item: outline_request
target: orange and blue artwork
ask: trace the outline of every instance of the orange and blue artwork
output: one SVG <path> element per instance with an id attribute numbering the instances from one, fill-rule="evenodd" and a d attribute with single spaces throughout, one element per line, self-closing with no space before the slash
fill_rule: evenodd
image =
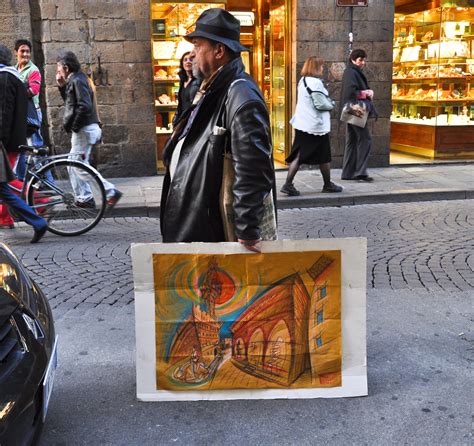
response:
<path id="1" fill-rule="evenodd" d="M 156 377 L 157 390 L 206 390 L 334 387 L 341 386 L 342 344 L 341 327 L 341 250 L 326 251 L 278 252 L 253 255 L 243 254 L 153 254 L 154 293 L 155 297 Z"/>

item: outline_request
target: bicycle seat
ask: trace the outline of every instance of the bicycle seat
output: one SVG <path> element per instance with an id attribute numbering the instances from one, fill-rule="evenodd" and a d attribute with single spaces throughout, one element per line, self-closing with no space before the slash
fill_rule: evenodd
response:
<path id="1" fill-rule="evenodd" d="M 36 146 L 20 145 L 19 148 L 20 152 L 29 152 L 34 154 L 35 155 L 48 155 L 49 153 L 49 147 L 47 146 Z"/>

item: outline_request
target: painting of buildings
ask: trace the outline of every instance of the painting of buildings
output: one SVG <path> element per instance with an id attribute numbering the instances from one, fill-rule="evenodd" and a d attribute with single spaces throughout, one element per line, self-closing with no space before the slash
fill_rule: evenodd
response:
<path id="1" fill-rule="evenodd" d="M 156 375 L 157 389 L 178 390 L 208 390 L 216 389 L 332 387 L 341 385 L 341 251 L 310 251 L 301 253 L 271 253 L 256 255 L 214 255 L 162 254 L 154 256 L 156 349 Z"/>

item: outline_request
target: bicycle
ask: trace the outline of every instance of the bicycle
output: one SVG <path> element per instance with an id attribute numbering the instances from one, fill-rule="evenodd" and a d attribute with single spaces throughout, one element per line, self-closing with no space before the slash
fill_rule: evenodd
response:
<path id="1" fill-rule="evenodd" d="M 21 189 L 10 184 L 8 186 L 15 192 L 43 217 L 48 221 L 48 231 L 61 236 L 73 236 L 82 234 L 95 227 L 103 216 L 106 208 L 106 195 L 104 186 L 99 178 L 98 173 L 93 167 L 79 160 L 71 159 L 75 156 L 80 158 L 80 154 L 76 155 L 66 154 L 49 156 L 49 147 L 35 147 L 23 145 L 18 149 L 28 153 L 26 164 L 26 172 Z M 93 198 L 85 202 L 78 201 L 69 175 L 74 171 L 87 185 Z M 34 156 L 42 156 L 41 160 L 35 160 Z"/>

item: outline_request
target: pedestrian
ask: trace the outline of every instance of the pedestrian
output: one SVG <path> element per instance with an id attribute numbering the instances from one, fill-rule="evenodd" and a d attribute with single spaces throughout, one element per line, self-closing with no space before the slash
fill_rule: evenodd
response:
<path id="1" fill-rule="evenodd" d="M 90 157 L 93 146 L 101 141 L 102 132 L 98 115 L 95 95 L 88 78 L 81 69 L 77 56 L 72 51 L 62 51 L 57 58 L 56 81 L 61 95 L 65 103 L 63 119 L 63 127 L 68 134 L 72 132 L 71 141 L 71 159 L 80 159 L 90 165 Z M 70 169 L 71 182 L 75 195 L 77 207 L 94 208 L 95 204 L 90 187 L 87 183 L 75 169 Z M 122 193 L 110 182 L 98 174 L 103 184 L 106 192 L 108 208 L 112 208 L 122 198 Z"/>
<path id="2" fill-rule="evenodd" d="M 24 221 L 34 227 L 34 234 L 31 243 L 38 243 L 47 230 L 47 221 L 40 216 L 24 201 L 12 192 L 7 183 L 15 178 L 11 165 L 10 159 L 16 159 L 19 146 L 26 144 L 26 137 L 27 93 L 16 69 L 10 66 L 12 54 L 8 48 L 0 44 L 0 199 L 7 205 Z"/>
<path id="3" fill-rule="evenodd" d="M 229 12 L 219 8 L 212 8 L 203 12 L 196 22 L 195 31 L 185 37 L 195 45 L 192 53 L 194 71 L 203 81 L 192 106 L 182 116 L 165 148 L 164 157 L 166 169 L 161 202 L 161 230 L 164 242 L 225 242 L 223 219 L 220 212 L 219 197 L 222 181 L 224 147 L 230 149 L 235 176 L 232 187 L 235 234 L 237 240 L 251 251 L 259 251 L 264 208 L 263 203 L 274 187 L 274 175 L 269 117 L 263 96 L 252 78 L 246 74 L 240 53 L 248 50 L 240 44 L 240 22 Z"/>
<path id="4" fill-rule="evenodd" d="M 180 69 L 178 74 L 180 79 L 180 83 L 177 96 L 178 100 L 178 105 L 176 113 L 172 120 L 174 126 L 177 123 L 184 111 L 190 107 L 201 83 L 201 79 L 193 75 L 191 51 L 188 51 L 183 54 L 180 60 Z"/>
<path id="5" fill-rule="evenodd" d="M 39 101 L 39 96 L 42 78 L 38 67 L 32 62 L 31 57 L 32 45 L 30 41 L 26 39 L 20 39 L 15 42 L 15 49 L 17 61 L 16 68 L 19 72 L 21 81 L 26 85 L 28 98 L 33 102 L 38 118 L 40 124 L 42 121 L 42 114 Z M 30 135 L 27 135 L 27 144 L 31 146 L 43 146 L 44 142 L 39 129 L 35 129 Z M 20 180 L 23 180 L 26 173 L 25 156 L 22 152 L 19 157 L 16 168 L 17 175 Z"/>
<path id="6" fill-rule="evenodd" d="M 346 180 L 356 180 L 368 182 L 372 182 L 373 178 L 368 175 L 368 161 L 372 144 L 372 140 L 369 128 L 369 122 L 368 120 L 364 128 L 350 124 L 346 124 L 346 139 L 341 179 Z M 371 115 L 378 116 L 372 101 L 375 93 L 370 88 L 366 77 L 363 72 L 366 62 L 367 54 L 365 50 L 361 49 L 356 49 L 351 52 L 347 66 L 343 74 L 342 85 L 342 98 L 341 105 L 363 100 Z"/>
<path id="7" fill-rule="evenodd" d="M 301 195 L 292 182 L 301 164 L 318 165 L 324 181 L 322 192 L 327 193 L 341 192 L 343 188 L 331 181 L 330 164 L 331 160 L 330 139 L 330 111 L 320 111 L 315 108 L 310 92 L 321 92 L 325 95 L 329 94 L 321 79 L 324 68 L 324 60 L 316 57 L 310 57 L 305 60 L 301 73 L 301 78 L 298 85 L 297 101 L 295 113 L 290 122 L 296 131 L 291 152 L 286 161 L 290 163 L 286 180 L 281 189 L 282 193 L 292 196 Z"/>

